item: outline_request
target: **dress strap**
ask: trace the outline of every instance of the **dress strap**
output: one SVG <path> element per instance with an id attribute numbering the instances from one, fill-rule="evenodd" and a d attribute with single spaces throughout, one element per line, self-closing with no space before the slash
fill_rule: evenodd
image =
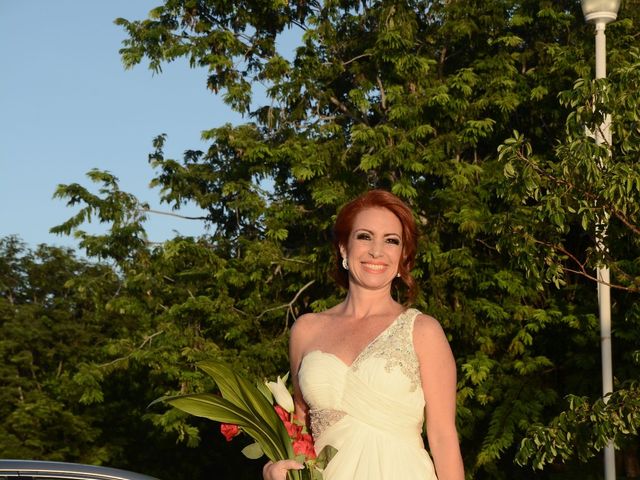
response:
<path id="1" fill-rule="evenodd" d="M 416 309 L 408 309 L 385 331 L 368 346 L 353 365 L 353 371 L 356 371 L 367 358 L 382 358 L 385 362 L 385 369 L 388 373 L 394 368 L 398 367 L 411 382 L 411 391 L 415 391 L 420 385 L 420 379 L 419 364 L 413 343 L 413 328 L 415 319 L 421 312 Z"/>

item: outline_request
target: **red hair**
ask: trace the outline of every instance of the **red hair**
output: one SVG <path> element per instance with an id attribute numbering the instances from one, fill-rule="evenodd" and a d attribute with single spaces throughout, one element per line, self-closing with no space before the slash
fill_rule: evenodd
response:
<path id="1" fill-rule="evenodd" d="M 415 263 L 418 235 L 417 227 L 411 209 L 399 198 L 386 190 L 371 190 L 353 200 L 342 207 L 337 216 L 333 231 L 333 240 L 336 256 L 336 261 L 334 277 L 340 286 L 348 289 L 348 273 L 342 266 L 342 259 L 339 246 L 347 246 L 355 218 L 362 211 L 369 208 L 384 208 L 392 212 L 400 221 L 402 228 L 402 254 L 399 266 L 400 280 L 407 286 L 409 302 L 413 300 L 417 292 L 417 286 L 415 280 L 410 272 Z"/>

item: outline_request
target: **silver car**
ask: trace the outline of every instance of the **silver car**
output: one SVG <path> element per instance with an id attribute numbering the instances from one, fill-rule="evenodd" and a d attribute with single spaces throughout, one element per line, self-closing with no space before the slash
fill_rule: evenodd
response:
<path id="1" fill-rule="evenodd" d="M 80 464 L 48 461 L 26 460 L 0 460 L 0 480 L 12 480 L 16 479 L 29 480 L 42 480 L 46 479 L 51 480 L 159 480 L 155 478 L 141 474 L 113 468 Z"/>

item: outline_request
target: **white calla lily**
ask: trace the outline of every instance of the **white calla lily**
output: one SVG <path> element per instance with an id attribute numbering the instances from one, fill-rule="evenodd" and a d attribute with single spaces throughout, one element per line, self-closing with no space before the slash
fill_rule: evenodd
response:
<path id="1" fill-rule="evenodd" d="M 287 388 L 283 379 L 278 376 L 277 378 L 277 382 L 266 382 L 266 386 L 268 387 L 274 398 L 277 404 L 291 414 L 294 410 L 294 404 L 293 399 Z"/>

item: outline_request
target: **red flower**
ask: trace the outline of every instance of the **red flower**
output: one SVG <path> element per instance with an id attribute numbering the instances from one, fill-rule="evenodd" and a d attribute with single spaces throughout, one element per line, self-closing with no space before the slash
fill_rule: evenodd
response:
<path id="1" fill-rule="evenodd" d="M 295 423 L 291 421 L 291 415 L 283 408 L 278 405 L 274 405 L 274 409 L 283 423 L 287 431 L 289 436 L 293 439 L 297 437 L 302 430 L 302 426 Z"/>
<path id="2" fill-rule="evenodd" d="M 274 405 L 274 409 L 283 423 L 289 435 L 293 441 L 292 444 L 295 454 L 298 455 L 302 454 L 308 459 L 315 459 L 316 457 L 312 436 L 307 433 L 303 433 L 304 426 L 298 423 L 294 419 L 292 422 L 292 417 L 285 409 L 278 405 Z"/>
<path id="3" fill-rule="evenodd" d="M 287 431 L 289 435 L 292 439 L 296 439 L 298 437 L 302 430 L 302 425 L 298 425 L 298 424 L 286 421 L 283 422 Z"/>
<path id="4" fill-rule="evenodd" d="M 302 454 L 308 459 L 315 459 L 316 455 L 313 442 L 313 439 L 311 435 L 306 433 L 302 433 L 293 441 L 293 449 L 295 454 L 298 455 Z"/>
<path id="5" fill-rule="evenodd" d="M 220 430 L 222 434 L 229 443 L 235 436 L 239 435 L 240 431 L 239 427 L 235 424 L 221 423 L 220 426 Z"/>
<path id="6" fill-rule="evenodd" d="M 290 415 L 285 409 L 278 405 L 274 405 L 274 408 L 280 419 L 285 423 L 290 421 Z"/>

